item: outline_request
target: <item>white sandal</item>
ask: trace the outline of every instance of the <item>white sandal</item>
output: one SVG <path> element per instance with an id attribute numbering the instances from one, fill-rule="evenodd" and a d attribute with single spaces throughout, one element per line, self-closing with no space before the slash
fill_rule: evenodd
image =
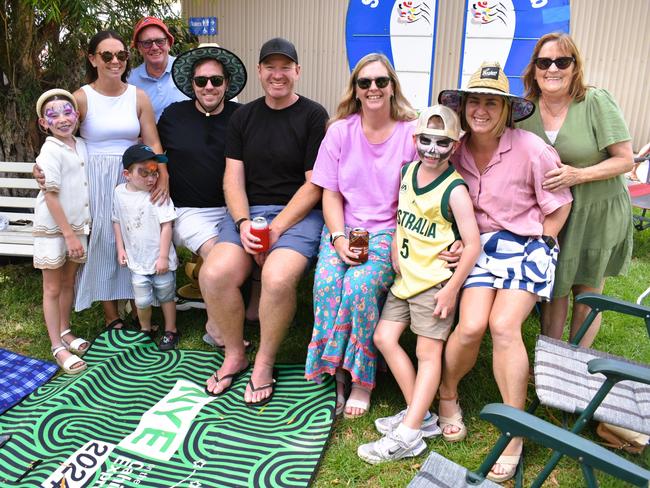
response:
<path id="1" fill-rule="evenodd" d="M 353 419 L 361 417 L 367 414 L 369 407 L 369 401 L 365 401 L 351 398 L 348 398 L 345 404 L 343 415 L 347 419 Z M 362 410 L 362 412 L 358 414 L 349 414 L 344 410 L 349 407 L 352 408 L 357 408 Z M 352 390 L 359 389 L 369 392 L 370 396 L 371 392 L 364 388 L 355 384 L 352 385 Z"/>
<path id="2" fill-rule="evenodd" d="M 458 397 L 448 398 L 444 398 L 440 397 L 440 400 L 445 401 L 451 401 L 455 400 L 458 409 L 451 417 L 445 417 L 439 414 L 439 425 L 442 431 L 442 436 L 445 441 L 453 443 L 461 441 L 465 439 L 467 435 L 467 428 L 464 423 L 462 410 L 458 404 Z M 448 426 L 453 426 L 459 428 L 458 432 L 446 433 L 444 429 Z"/>
<path id="3" fill-rule="evenodd" d="M 66 374 L 74 375 L 82 372 L 87 369 L 87 364 L 80 358 L 76 354 L 71 354 L 66 360 L 62 361 L 57 357 L 57 354 L 62 351 L 68 349 L 63 345 L 52 349 L 52 353 L 57 363 Z M 73 368 L 73 366 L 80 363 L 83 365 L 78 367 Z"/>
<path id="4" fill-rule="evenodd" d="M 89 349 L 90 343 L 82 338 L 76 338 L 69 343 L 63 339 L 64 336 L 72 333 L 71 329 L 69 328 L 61 332 L 60 336 L 63 344 L 67 350 L 76 354 L 83 354 Z M 85 344 L 86 346 L 82 348 Z"/>
<path id="5" fill-rule="evenodd" d="M 492 471 L 493 467 L 486 477 L 489 480 L 498 483 L 502 483 L 511 479 L 515 476 L 522 454 L 517 455 L 503 455 L 499 457 L 495 463 L 495 467 L 498 464 L 509 468 L 503 473 L 497 474 Z"/>

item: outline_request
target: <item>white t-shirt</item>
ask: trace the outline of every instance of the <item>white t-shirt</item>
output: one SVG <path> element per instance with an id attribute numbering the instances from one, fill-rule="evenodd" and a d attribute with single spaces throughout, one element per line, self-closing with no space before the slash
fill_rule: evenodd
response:
<path id="1" fill-rule="evenodd" d="M 176 217 L 173 203 L 169 201 L 161 205 L 150 203 L 150 192 L 138 191 L 130 191 L 126 188 L 126 184 L 120 184 L 115 188 L 112 221 L 120 224 L 122 235 L 127 256 L 127 265 L 133 273 L 144 275 L 155 274 L 155 266 L 160 253 L 161 224 L 173 221 Z M 174 271 L 177 266 L 177 257 L 174 247 L 170 241 L 169 258 L 169 270 Z"/>

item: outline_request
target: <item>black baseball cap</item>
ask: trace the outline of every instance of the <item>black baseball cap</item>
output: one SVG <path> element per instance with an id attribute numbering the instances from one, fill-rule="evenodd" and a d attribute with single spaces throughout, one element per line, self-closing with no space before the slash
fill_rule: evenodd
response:
<path id="1" fill-rule="evenodd" d="M 127 169 L 133 164 L 149 160 L 154 160 L 161 163 L 168 163 L 168 158 L 163 154 L 156 154 L 152 149 L 152 148 L 144 144 L 137 144 L 129 147 L 124 153 L 122 157 L 122 163 L 124 168 Z"/>
<path id="2" fill-rule="evenodd" d="M 287 40 L 279 37 L 277 37 L 267 41 L 262 45 L 258 62 L 260 63 L 267 57 L 274 54 L 280 54 L 287 57 L 296 63 L 298 63 L 298 56 L 294 44 Z"/>

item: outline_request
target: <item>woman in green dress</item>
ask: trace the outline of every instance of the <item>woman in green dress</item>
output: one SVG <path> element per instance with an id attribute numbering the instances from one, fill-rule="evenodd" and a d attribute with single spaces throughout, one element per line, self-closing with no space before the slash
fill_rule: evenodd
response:
<path id="1" fill-rule="evenodd" d="M 632 210 L 623 175 L 633 167 L 633 154 L 630 134 L 618 105 L 606 90 L 586 86 L 583 77 L 583 63 L 574 41 L 566 33 L 551 33 L 540 38 L 535 47 L 530 62 L 524 71 L 523 78 L 527 98 L 534 102 L 537 109 L 531 117 L 519 123 L 518 127 L 534 132 L 557 150 L 563 163 L 562 167 L 547 173 L 544 188 L 554 191 L 567 187 L 571 188 L 574 200 L 570 216 L 559 237 L 560 251 L 556 273 L 552 302 L 542 309 L 542 334 L 557 338 L 562 336 L 568 313 L 569 295 L 573 294 L 574 299 L 570 333 L 572 338 L 588 312 L 587 307 L 575 303 L 575 296 L 585 292 L 602 293 L 605 277 L 623 274 L 628 268 L 632 251 Z M 600 325 L 600 315 L 580 343 L 586 346 L 591 345 Z"/>

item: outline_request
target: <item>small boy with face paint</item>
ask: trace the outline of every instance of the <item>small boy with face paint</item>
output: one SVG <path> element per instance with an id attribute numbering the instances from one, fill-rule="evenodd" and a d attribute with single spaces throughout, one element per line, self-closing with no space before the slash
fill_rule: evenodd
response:
<path id="1" fill-rule="evenodd" d="M 43 270 L 43 311 L 54 358 L 66 374 L 77 374 L 86 369 L 86 363 L 76 355 L 86 352 L 90 344 L 83 339 L 75 337 L 70 330 L 70 319 L 76 273 L 80 263 L 87 261 L 87 237 L 90 231 L 90 220 L 88 186 L 84 165 L 88 158 L 85 140 L 74 136 L 78 126 L 79 115 L 76 101 L 71 93 L 61 89 L 51 89 L 41 95 L 36 104 L 39 126 L 48 136 L 36 160 L 44 174 L 44 184 L 36 199 L 33 234 L 34 238 L 33 262 L 35 268 Z"/>
<path id="2" fill-rule="evenodd" d="M 180 336 L 176 328 L 175 285 L 175 270 L 177 266 L 177 257 L 172 241 L 172 222 L 177 217 L 171 200 L 158 204 L 151 203 L 150 190 L 155 186 L 158 176 L 158 162 L 167 163 L 167 157 L 162 154 L 155 154 L 151 148 L 144 144 L 136 144 L 127 149 L 122 158 L 126 182 L 117 186 L 114 191 L 114 200 L 112 217 L 119 264 L 130 268 L 135 303 L 142 332 L 152 338 L 151 319 L 151 308 L 156 298 L 160 303 L 165 323 L 165 333 L 160 342 L 159 349 L 163 351 L 175 349 L 178 344 Z"/>
<path id="3" fill-rule="evenodd" d="M 449 159 L 460 138 L 460 121 L 455 111 L 438 104 L 421 112 L 413 138 L 420 159 L 402 167 L 396 229 L 391 258 L 397 275 L 389 293 L 374 335 L 374 342 L 383 355 L 406 400 L 407 408 L 393 416 L 377 419 L 375 423 L 377 430 L 384 435 L 380 440 L 359 446 L 358 455 L 364 460 L 372 464 L 420 455 L 426 448 L 423 438 L 440 434 L 436 416 L 428 411 L 439 385 L 444 344 L 451 331 L 459 292 L 464 281 L 473 267 L 480 253 L 480 238 L 471 200 L 462 177 L 450 166 Z M 454 273 L 437 256 L 457 240 L 457 230 L 464 245 L 464 250 Z M 399 343 L 400 336 L 408 325 L 417 336 L 418 372 Z"/>

